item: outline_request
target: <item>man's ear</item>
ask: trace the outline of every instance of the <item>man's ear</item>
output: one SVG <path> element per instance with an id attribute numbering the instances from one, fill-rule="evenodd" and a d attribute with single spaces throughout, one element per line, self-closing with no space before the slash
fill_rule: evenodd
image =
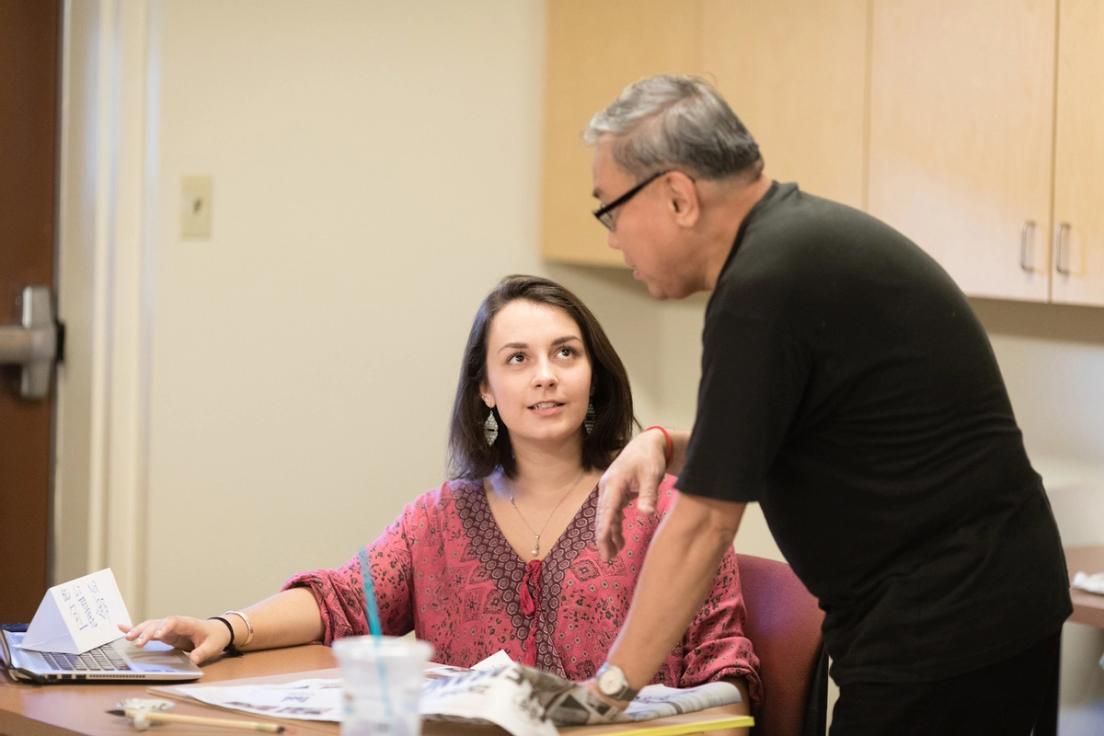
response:
<path id="1" fill-rule="evenodd" d="M 665 185 L 670 207 L 676 223 L 684 227 L 693 227 L 701 215 L 701 205 L 696 188 L 692 179 L 681 171 L 672 171 L 666 177 Z"/>

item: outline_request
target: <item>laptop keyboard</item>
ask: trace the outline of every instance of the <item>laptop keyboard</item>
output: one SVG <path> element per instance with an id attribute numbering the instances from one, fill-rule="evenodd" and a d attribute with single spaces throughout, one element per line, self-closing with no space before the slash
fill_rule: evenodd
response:
<path id="1" fill-rule="evenodd" d="M 112 649 L 108 648 L 100 648 L 78 655 L 62 653 L 41 653 L 50 665 L 58 670 L 93 671 L 127 671 L 131 669 L 124 659 Z"/>

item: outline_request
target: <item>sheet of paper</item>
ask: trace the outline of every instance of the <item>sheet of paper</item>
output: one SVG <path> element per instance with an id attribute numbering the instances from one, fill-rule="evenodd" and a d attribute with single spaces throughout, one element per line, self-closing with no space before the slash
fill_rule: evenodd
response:
<path id="1" fill-rule="evenodd" d="M 254 714 L 290 719 L 340 722 L 342 712 L 342 682 L 338 679 L 305 679 L 282 684 L 266 685 L 232 685 L 176 686 L 174 690 L 204 703 Z"/>
<path id="2" fill-rule="evenodd" d="M 1087 574 L 1081 571 L 1077 571 L 1072 582 L 1073 587 L 1097 594 L 1104 594 L 1104 572 L 1092 574 Z"/>
<path id="3" fill-rule="evenodd" d="M 38 651 L 80 654 L 112 641 L 122 636 L 116 624 L 131 625 L 131 620 L 111 569 L 105 569 L 52 587 L 47 591 L 24 637 L 20 648 Z"/>
<path id="4" fill-rule="evenodd" d="M 470 669 L 477 670 L 492 670 L 512 664 L 513 660 L 509 656 L 504 650 L 500 649 L 493 654 L 473 665 Z"/>
<path id="5" fill-rule="evenodd" d="M 454 676 L 433 678 L 426 681 L 419 707 L 423 716 L 428 719 L 469 723 L 493 723 L 514 736 L 555 736 L 556 730 L 532 696 L 532 684 L 518 674 L 520 666 L 514 665 L 508 668 L 489 671 L 458 669 Z M 215 706 L 260 715 L 301 720 L 340 722 L 343 710 L 342 681 L 336 678 L 313 678 L 280 683 L 189 685 L 154 688 L 154 692 L 183 696 Z"/>
<path id="6" fill-rule="evenodd" d="M 487 671 L 497 669 L 512 664 L 513 661 L 505 651 L 500 649 L 493 654 L 478 662 L 470 668 L 459 667 L 448 665 L 434 665 L 426 670 L 426 679 L 436 679 L 444 677 L 450 677 L 472 671 Z"/>

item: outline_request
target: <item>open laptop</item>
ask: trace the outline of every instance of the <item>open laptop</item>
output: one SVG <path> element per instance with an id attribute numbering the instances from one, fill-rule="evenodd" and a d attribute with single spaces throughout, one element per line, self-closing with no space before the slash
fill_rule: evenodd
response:
<path id="1" fill-rule="evenodd" d="M 124 638 L 119 639 L 79 655 L 60 653 L 47 653 L 18 649 L 25 633 L 16 631 L 2 630 L 0 638 L 0 655 L 9 674 L 13 679 L 44 684 L 56 682 L 149 680 L 154 681 L 193 680 L 202 677 L 202 670 L 188 659 L 185 653 L 160 642 L 150 642 L 143 647 L 138 647 Z"/>

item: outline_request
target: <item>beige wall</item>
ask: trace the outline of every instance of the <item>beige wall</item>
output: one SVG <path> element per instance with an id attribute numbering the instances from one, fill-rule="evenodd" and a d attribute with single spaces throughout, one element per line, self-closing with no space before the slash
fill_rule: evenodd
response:
<path id="1" fill-rule="evenodd" d="M 477 301 L 501 274 L 539 269 L 535 244 L 543 29 L 540 3 L 509 0 L 405 2 L 165 1 L 161 20 L 159 188 L 151 364 L 146 596 L 134 606 L 149 614 L 177 612 L 207 615 L 263 597 L 298 569 L 342 563 L 379 532 L 413 496 L 442 482 L 446 429 L 460 355 Z M 208 240 L 181 239 L 178 218 L 180 178 L 194 173 L 213 176 L 213 236 Z"/>
<path id="2" fill-rule="evenodd" d="M 161 17 L 159 163 L 150 388 L 148 530 L 143 610 L 150 615 L 173 611 L 203 614 L 264 596 L 296 569 L 341 563 L 394 517 L 404 502 L 443 479 L 445 434 L 460 352 L 479 296 L 504 272 L 541 271 L 535 238 L 542 76 L 543 6 L 509 0 L 459 4 L 443 1 L 423 3 L 330 3 L 322 14 L 295 2 L 165 2 Z M 622 272 L 552 269 L 595 307 L 629 362 L 642 419 L 690 426 L 697 358 L 693 355 L 700 300 L 691 305 L 656 305 Z M 177 214 L 181 176 L 207 174 L 214 180 L 213 237 L 207 241 L 181 239 Z M 671 335 L 677 351 L 664 350 L 648 336 Z M 194 543 L 200 528 L 209 542 Z"/>
<path id="3" fill-rule="evenodd" d="M 298 3 L 165 2 L 161 16 L 159 163 L 149 405 L 148 538 L 141 612 L 205 614 L 264 596 L 295 570 L 342 562 L 393 518 L 405 502 L 443 478 L 445 434 L 459 356 L 474 307 L 498 275 L 518 271 L 550 271 L 537 258 L 536 232 L 543 17 L 541 4 L 508 1 L 453 4 L 444 0 L 412 6 L 402 3 L 331 3 L 321 15 Z M 688 427 L 692 423 L 702 298 L 684 304 L 656 305 L 624 272 L 551 267 L 551 274 L 579 291 L 604 321 L 630 367 L 641 419 Z M 179 180 L 195 173 L 214 177 L 213 238 L 205 241 L 179 237 Z M 742 548 L 765 556 L 779 556 L 755 510 L 749 515 Z"/>

